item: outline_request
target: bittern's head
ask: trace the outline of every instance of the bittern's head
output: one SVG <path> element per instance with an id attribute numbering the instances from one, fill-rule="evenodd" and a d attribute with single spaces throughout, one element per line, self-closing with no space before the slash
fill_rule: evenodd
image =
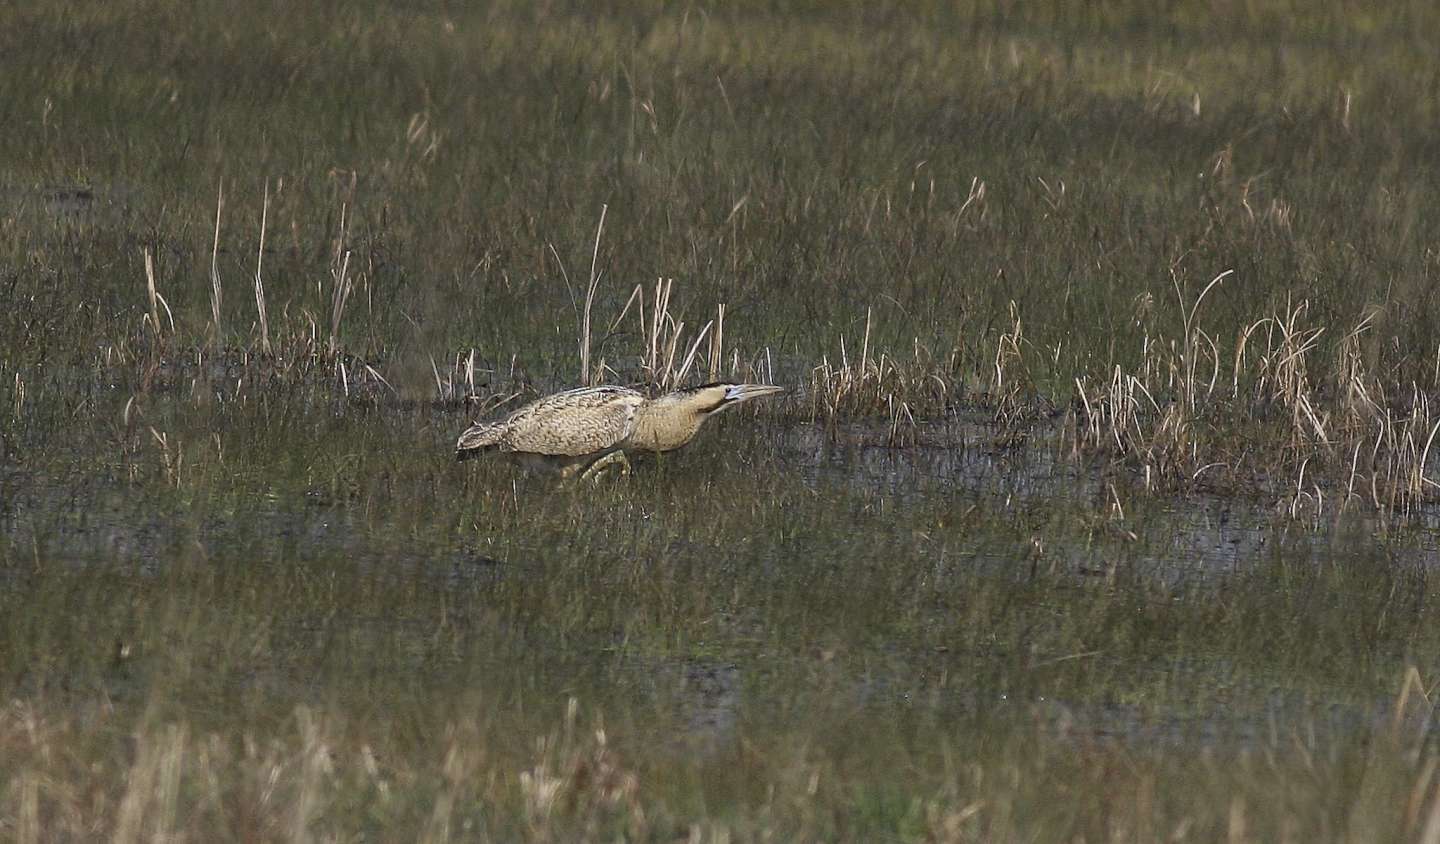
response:
<path id="1" fill-rule="evenodd" d="M 682 390 L 680 394 L 684 396 L 687 404 L 692 404 L 698 412 L 708 416 L 735 405 L 757 398 L 783 392 L 783 388 L 778 386 L 755 384 L 714 383 Z"/>

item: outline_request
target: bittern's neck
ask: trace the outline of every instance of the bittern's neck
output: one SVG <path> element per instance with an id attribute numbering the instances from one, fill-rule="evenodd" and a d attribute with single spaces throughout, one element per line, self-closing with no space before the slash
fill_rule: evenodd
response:
<path id="1" fill-rule="evenodd" d="M 672 450 L 683 446 L 693 438 L 708 416 L 723 402 L 724 392 L 722 388 L 672 393 L 647 402 L 637 410 L 634 430 L 629 439 L 630 444 L 636 448 L 659 452 Z"/>

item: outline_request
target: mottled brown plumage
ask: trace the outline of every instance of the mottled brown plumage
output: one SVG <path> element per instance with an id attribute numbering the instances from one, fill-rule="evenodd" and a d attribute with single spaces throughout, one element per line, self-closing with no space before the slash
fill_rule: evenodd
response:
<path id="1" fill-rule="evenodd" d="M 710 415 L 753 398 L 780 392 L 782 388 L 766 385 L 721 383 L 685 389 L 651 399 L 630 388 L 609 386 L 578 388 L 551 395 L 525 405 L 499 421 L 477 423 L 461 434 L 456 447 L 456 459 L 466 459 L 492 449 L 518 457 L 533 465 L 549 466 L 567 476 L 583 470 L 589 473 L 614 461 L 628 467 L 624 452 L 663 452 L 678 448 L 689 442 Z"/>

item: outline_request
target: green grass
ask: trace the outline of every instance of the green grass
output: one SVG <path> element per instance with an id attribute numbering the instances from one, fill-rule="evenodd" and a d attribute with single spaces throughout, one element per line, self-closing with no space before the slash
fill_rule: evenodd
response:
<path id="1" fill-rule="evenodd" d="M 1337 536 L 1344 550 L 1279 532 L 1238 570 L 1206 574 L 1199 559 L 1169 560 L 1170 524 L 1129 539 L 1084 534 L 1087 506 L 1061 494 L 1032 509 L 960 493 L 911 501 L 897 522 L 895 499 L 834 481 L 811 487 L 730 467 L 696 479 L 666 470 L 596 495 L 555 494 L 537 483 L 511 488 L 498 466 L 471 477 L 436 458 L 397 468 L 383 452 L 354 454 L 328 440 L 332 425 L 320 420 L 280 431 L 319 466 L 350 463 L 337 480 L 281 471 L 222 489 L 201 464 L 180 491 L 105 499 L 104 483 L 76 480 L 43 491 L 70 500 L 14 517 L 4 550 L 5 687 L 14 700 L 5 732 L 8 777 L 38 776 L 51 823 L 66 828 L 65 810 L 98 824 L 115 823 L 127 784 L 153 781 L 170 764 L 181 769 L 180 810 L 149 793 L 140 796 L 153 827 L 197 834 L 215 825 L 242 835 L 245 823 L 286 823 L 314 791 L 313 829 L 353 835 L 421 829 L 447 789 L 459 795 L 444 811 L 499 838 L 525 830 L 565 838 L 585 823 L 663 838 L 693 822 L 754 834 L 863 838 L 915 832 L 976 806 L 959 828 L 977 836 L 1108 834 L 1130 823 L 1216 833 L 1237 801 L 1262 839 L 1284 827 L 1332 836 L 1351 822 L 1367 837 L 1400 831 L 1397 798 L 1422 774 L 1412 748 L 1414 699 L 1395 728 L 1389 712 L 1407 668 L 1437 651 L 1427 608 L 1436 596 L 1426 572 Z M 527 816 L 520 775 L 541 766 L 566 784 L 554 814 Z M 618 797 L 588 777 L 597 757 L 636 781 Z M 276 769 L 280 791 L 268 802 L 241 785 Z M 307 745 L 319 742 L 327 762 L 306 773 Z M 79 801 L 55 782 L 96 790 L 98 803 Z M 1065 555 L 1027 560 L 1032 539 Z M 564 727 L 569 698 L 582 701 L 577 727 Z M 756 503 L 718 508 L 715 496 Z"/>
<path id="2" fill-rule="evenodd" d="M 757 4 L 388 4 L 63 3 L 49 1 L 0 9 L 0 564 L 0 836 L 7 839 L 700 840 L 1436 840 L 1440 824 L 1432 703 L 1439 646 L 1432 544 L 1437 239 L 1436 12 L 1426 3 Z M 724 360 L 701 348 L 702 371 L 784 382 L 790 398 L 710 425 L 698 442 L 615 483 L 564 488 L 487 461 L 452 464 L 449 448 L 476 408 L 578 381 L 580 313 L 593 255 L 598 273 L 592 352 L 612 380 L 642 380 L 646 341 L 634 312 L 610 331 L 635 286 L 675 278 L 670 312 L 690 339 L 725 304 Z M 330 347 L 335 281 L 347 252 L 352 293 Z M 264 210 L 264 332 L 253 287 Z M 212 318 L 211 260 L 221 276 L 220 320 Z"/>
<path id="3" fill-rule="evenodd" d="M 938 28 L 919 15 L 787 14 L 630 8 L 612 15 L 499 8 L 471 16 L 348 5 L 306 14 L 231 16 L 206 5 L 152 6 L 174 23 L 157 30 L 141 9 L 62 12 L 48 4 L 10 12 L 6 52 L 24 84 L 6 104 L 7 179 L 20 185 L 81 183 L 125 207 L 60 227 L 8 226 L 8 260 L 57 273 L 105 276 L 108 295 L 81 324 L 110 329 L 142 279 L 139 244 L 160 251 L 160 278 L 185 334 L 207 336 L 209 247 L 217 185 L 228 185 L 222 241 L 230 335 L 245 341 L 262 186 L 276 187 L 270 298 L 321 315 L 328 300 L 316 296 L 343 202 L 377 324 L 351 323 L 354 350 L 416 358 L 413 390 L 426 388 L 428 355 L 476 346 L 488 358 L 570 373 L 574 330 L 553 330 L 570 302 L 547 243 L 580 274 L 602 203 L 612 208 L 602 264 L 610 273 L 602 304 L 614 314 L 634 283 L 672 275 L 699 308 L 726 301 L 744 344 L 815 358 L 875 307 L 879 341 L 906 350 L 914 337 L 987 359 L 1013 299 L 1041 348 L 1064 344 L 1038 381 L 1063 390 L 1074 375 L 1136 360 L 1145 331 L 1176 324 L 1170 270 L 1198 285 L 1226 268 L 1238 274 L 1214 304 L 1212 330 L 1224 337 L 1292 297 L 1312 300 L 1324 324 L 1348 327 L 1370 306 L 1388 306 L 1396 337 L 1417 341 L 1435 330 L 1426 243 L 1434 241 L 1429 100 L 1410 96 L 1438 72 L 1409 19 L 1433 17 L 1418 3 L 1345 38 L 1336 21 L 1247 22 L 1149 18 L 1141 5 L 1068 27 L 977 13 Z M 1277 199 L 1294 209 L 1289 226 L 1251 225 L 1241 198 L 1260 216 Z M 1154 325 L 1134 324 L 1131 299 L 1148 292 L 1156 298 Z M 1408 347 L 1381 354 L 1429 373 L 1432 354 Z M 960 213 L 974 177 L 987 183 L 985 202 Z M 20 293 L 40 287 L 42 273 L 26 273 Z M 1353 97 L 1348 119 L 1336 110 L 1343 90 Z"/>

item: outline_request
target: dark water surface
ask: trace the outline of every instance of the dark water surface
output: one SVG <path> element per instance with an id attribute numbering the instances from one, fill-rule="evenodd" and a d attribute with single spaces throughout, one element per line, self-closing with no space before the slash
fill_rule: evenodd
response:
<path id="1" fill-rule="evenodd" d="M 1286 502 L 1139 493 L 1133 480 L 1060 457 L 1043 427 L 1020 448 L 996 446 L 995 428 L 983 415 L 922 427 L 915 446 L 889 447 L 881 427 L 774 423 L 761 414 L 720 421 L 689 449 L 639 464 L 634 477 L 566 488 L 501 463 L 451 464 L 447 448 L 466 415 L 419 404 L 400 410 L 297 397 L 195 399 L 179 391 L 124 406 L 117 392 L 96 394 L 112 427 L 27 441 L 0 469 L 0 595 L 12 618 L 51 613 L 17 628 L 34 640 L 79 640 L 81 653 L 10 668 L 12 693 L 63 684 L 138 695 L 186 649 L 217 647 L 213 675 L 193 674 L 178 692 L 224 711 L 239 697 L 322 700 L 358 676 L 387 678 L 371 691 L 382 700 L 412 694 L 417 684 L 455 696 L 478 686 L 576 696 L 625 711 L 663 711 L 667 745 L 720 749 L 758 723 L 784 724 L 807 706 L 839 716 L 936 723 L 1027 722 L 1049 736 L 1141 743 L 1258 744 L 1294 730 L 1345 733 L 1376 728 L 1392 715 L 1393 687 L 1427 618 L 1423 584 L 1438 560 L 1434 530 L 1417 523 L 1397 528 L 1357 512 L 1316 527 L 1286 517 Z M 113 641 L 136 647 L 121 690 L 102 664 Z M 65 635 L 45 629 L 67 615 Z"/>

